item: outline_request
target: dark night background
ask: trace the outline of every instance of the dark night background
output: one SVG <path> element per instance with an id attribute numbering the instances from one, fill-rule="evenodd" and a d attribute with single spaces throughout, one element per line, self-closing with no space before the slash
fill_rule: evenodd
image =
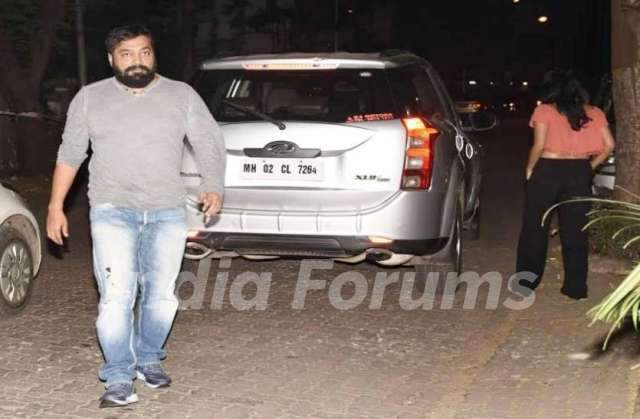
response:
<path id="1" fill-rule="evenodd" d="M 595 92 L 601 78 L 610 72 L 610 2 L 606 0 L 515 0 L 451 1 L 413 0 L 214 0 L 82 0 L 89 83 L 111 75 L 103 45 L 105 34 L 114 26 L 134 22 L 146 22 L 155 33 L 160 73 L 173 78 L 188 80 L 198 62 L 216 56 L 268 52 L 305 51 L 333 51 L 337 40 L 338 49 L 346 51 L 378 51 L 391 48 L 410 50 L 428 59 L 440 72 L 455 99 L 480 99 L 498 106 L 506 102 L 521 100 L 529 106 L 532 102 L 532 93 L 546 70 L 555 67 L 574 68 L 591 92 Z M 77 51 L 75 37 L 75 3 L 69 0 L 65 22 L 59 30 L 45 80 L 44 93 L 64 81 L 71 84 L 77 79 Z M 29 29 L 30 8 L 34 1 L 14 0 L 0 6 L 6 28 L 16 39 L 16 47 L 20 49 L 20 32 Z M 538 23 L 538 16 L 548 16 L 548 23 Z"/>

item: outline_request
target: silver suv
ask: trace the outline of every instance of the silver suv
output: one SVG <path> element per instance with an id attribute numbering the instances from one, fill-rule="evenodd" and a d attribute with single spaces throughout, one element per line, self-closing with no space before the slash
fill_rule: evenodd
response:
<path id="1" fill-rule="evenodd" d="M 464 133 L 452 102 L 438 75 L 427 61 L 407 52 L 392 51 L 372 54 L 349 54 L 345 53 L 256 55 L 209 60 L 203 63 L 193 83 L 224 131 L 227 153 L 224 206 L 219 216 L 206 223 L 196 210 L 189 213 L 190 230 L 186 258 L 241 256 L 250 259 L 263 259 L 282 256 L 328 258 L 353 263 L 366 260 L 387 266 L 415 265 L 423 272 L 460 271 L 462 229 L 466 227 L 472 236 L 477 234 L 480 178 L 479 146 Z M 195 189 L 199 183 L 199 174 L 190 150 L 185 153 L 182 175 L 188 187 Z"/>

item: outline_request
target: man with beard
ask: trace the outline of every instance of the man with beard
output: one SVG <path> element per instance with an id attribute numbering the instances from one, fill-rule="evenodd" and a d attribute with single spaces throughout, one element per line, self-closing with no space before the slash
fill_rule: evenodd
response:
<path id="1" fill-rule="evenodd" d="M 159 363 L 166 355 L 163 349 L 179 305 L 174 293 L 186 241 L 185 200 L 186 192 L 180 176 L 181 162 L 185 135 L 193 148 L 202 178 L 199 196 L 205 216 L 211 216 L 220 211 L 224 187 L 225 149 L 221 131 L 199 95 L 186 84 L 157 75 L 152 34 L 142 24 L 113 28 L 106 40 L 108 59 L 116 76 L 84 87 L 77 93 L 70 106 L 55 169 L 47 219 L 47 235 L 58 245 L 69 235 L 63 204 L 79 167 L 86 158 L 90 138 L 93 153 L 89 165 L 89 198 L 94 270 L 100 297 L 96 327 L 105 362 L 98 374 L 108 388 L 100 400 L 100 407 L 123 406 L 138 400 L 132 381 L 137 377 L 153 388 L 169 386 L 171 380 Z M 138 312 L 132 312 L 138 298 Z"/>

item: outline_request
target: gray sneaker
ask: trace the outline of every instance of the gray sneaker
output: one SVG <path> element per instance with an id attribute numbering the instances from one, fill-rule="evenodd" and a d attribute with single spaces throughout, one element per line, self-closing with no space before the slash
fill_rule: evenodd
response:
<path id="1" fill-rule="evenodd" d="M 100 399 L 100 408 L 121 407 L 138 401 L 138 397 L 132 383 L 116 383 L 109 386 L 106 391 Z"/>
<path id="2" fill-rule="evenodd" d="M 169 387 L 172 381 L 168 374 L 163 370 L 160 364 L 151 364 L 153 365 L 138 366 L 136 369 L 137 378 L 142 380 L 148 388 L 160 388 Z"/>

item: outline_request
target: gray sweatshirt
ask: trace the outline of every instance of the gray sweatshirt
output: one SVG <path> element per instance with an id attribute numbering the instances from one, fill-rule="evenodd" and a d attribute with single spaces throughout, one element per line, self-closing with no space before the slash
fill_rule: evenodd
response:
<path id="1" fill-rule="evenodd" d="M 59 151 L 57 162 L 74 167 L 80 166 L 87 156 L 88 144 L 91 139 L 92 155 L 89 165 L 89 197 L 91 206 L 106 203 L 137 209 L 155 209 L 182 206 L 187 193 L 180 175 L 185 136 L 192 147 L 202 179 L 199 192 L 217 192 L 222 196 L 224 191 L 225 147 L 222 133 L 202 99 L 189 85 L 160 76 L 140 94 L 134 94 L 114 78 L 105 79 L 82 88 L 76 95 L 70 105 Z"/>

